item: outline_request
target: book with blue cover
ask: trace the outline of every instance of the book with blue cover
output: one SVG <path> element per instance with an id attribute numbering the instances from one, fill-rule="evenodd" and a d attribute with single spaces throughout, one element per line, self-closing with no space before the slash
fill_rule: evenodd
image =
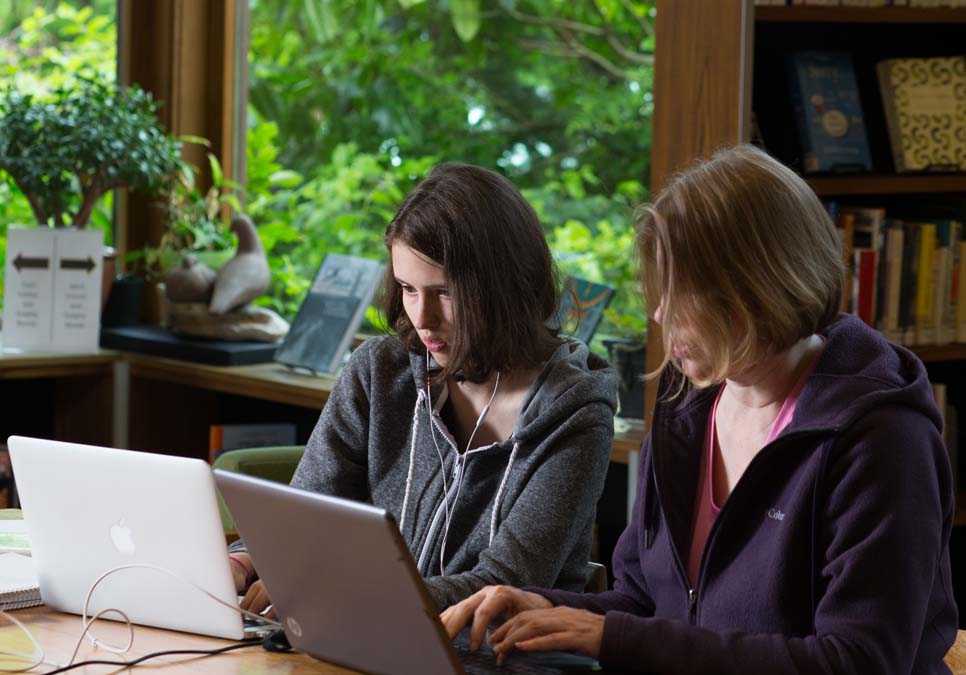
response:
<path id="1" fill-rule="evenodd" d="M 804 51 L 791 53 L 785 61 L 802 152 L 804 173 L 864 171 L 872 170 L 872 165 L 865 125 L 852 59 L 848 53 L 836 51 Z"/>
<path id="2" fill-rule="evenodd" d="M 569 276 L 565 281 L 557 316 L 562 333 L 570 335 L 588 345 L 603 317 L 603 313 L 613 297 L 615 289 L 608 285 L 591 282 L 581 278 Z"/>
<path id="3" fill-rule="evenodd" d="M 275 354 L 275 361 L 292 367 L 305 369 L 313 372 L 334 374 L 338 370 L 382 278 L 384 265 L 376 261 L 359 257 L 328 253 L 323 261 L 282 345 Z"/>

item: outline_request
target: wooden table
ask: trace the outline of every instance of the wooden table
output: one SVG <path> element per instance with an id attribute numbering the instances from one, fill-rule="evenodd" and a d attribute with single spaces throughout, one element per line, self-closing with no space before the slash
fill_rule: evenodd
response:
<path id="1" fill-rule="evenodd" d="M 149 660 L 133 669 L 137 672 L 151 672 L 163 675 L 188 673 L 266 675 L 282 674 L 291 675 L 348 675 L 356 672 L 324 663 L 302 654 L 268 652 L 257 644 L 251 647 L 213 656 L 172 655 Z M 95 659 L 116 661 L 131 660 L 150 653 L 178 649 L 210 650 L 232 645 L 231 641 L 140 626 L 134 626 L 134 643 L 131 650 L 125 656 L 94 649 L 86 637 L 75 661 Z M 45 652 L 48 661 L 66 665 L 82 631 L 80 616 L 56 613 L 42 606 L 13 612 L 14 616 L 28 627 Z M 0 618 L 0 651 L 31 651 L 32 645 L 20 629 L 4 618 Z M 112 621 L 99 621 L 91 628 L 94 635 L 103 642 L 114 645 L 126 644 L 127 630 L 123 624 Z M 102 665 L 79 668 L 72 672 L 103 675 L 121 670 Z M 24 663 L 0 656 L 0 668 L 7 669 Z M 38 672 L 51 670 L 53 665 L 43 665 Z"/>

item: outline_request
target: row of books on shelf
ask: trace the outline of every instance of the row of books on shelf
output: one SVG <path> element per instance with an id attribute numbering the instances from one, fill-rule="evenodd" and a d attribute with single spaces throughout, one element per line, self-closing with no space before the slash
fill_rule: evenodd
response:
<path id="1" fill-rule="evenodd" d="M 842 206 L 830 201 L 827 205 L 834 219 L 841 239 L 846 272 L 843 284 L 843 311 L 852 312 L 894 342 L 907 345 L 924 345 L 966 342 L 966 246 L 962 223 L 948 219 L 931 220 L 889 218 L 884 208 Z"/>
<path id="2" fill-rule="evenodd" d="M 955 172 L 966 171 L 966 104 L 962 93 L 966 88 L 966 55 L 945 57 L 884 59 L 876 63 L 876 78 L 895 171 L 899 173 L 930 171 Z M 804 173 L 881 171 L 887 168 L 873 166 L 866 129 L 866 123 L 852 57 L 845 51 L 797 51 L 788 55 L 785 63 L 801 148 Z"/>
<path id="3" fill-rule="evenodd" d="M 966 7 L 966 0 L 755 0 L 755 5 L 762 6 L 785 6 L 789 5 L 802 6 L 819 6 L 826 7 L 833 6 L 878 8 L 891 6 L 931 8 L 944 7 Z"/>

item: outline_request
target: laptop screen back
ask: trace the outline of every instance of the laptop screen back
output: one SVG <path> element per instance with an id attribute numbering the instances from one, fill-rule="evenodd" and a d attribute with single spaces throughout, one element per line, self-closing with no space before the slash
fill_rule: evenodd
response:
<path id="1" fill-rule="evenodd" d="M 374 673 L 413 674 L 463 672 L 392 516 L 383 510 L 359 503 L 308 492 L 244 475 L 215 470 L 215 479 L 293 647 L 328 662 Z"/>
<path id="2" fill-rule="evenodd" d="M 44 602 L 52 609 L 81 614 L 90 587 L 110 569 L 135 564 L 155 565 L 174 574 L 145 568 L 123 569 L 113 573 L 98 584 L 88 608 L 89 615 L 106 608 L 122 609 L 136 623 L 233 639 L 245 637 L 239 612 L 216 602 L 185 580 L 200 586 L 232 606 L 237 603 L 210 467 L 200 460 L 22 437 L 9 437 L 8 444 Z M 121 618 L 110 613 L 105 618 Z"/>

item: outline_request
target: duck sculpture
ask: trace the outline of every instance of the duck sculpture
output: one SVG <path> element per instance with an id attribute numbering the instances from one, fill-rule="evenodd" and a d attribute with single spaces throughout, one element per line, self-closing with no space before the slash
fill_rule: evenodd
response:
<path id="1" fill-rule="evenodd" d="M 230 226 L 230 231 L 234 232 L 239 240 L 236 255 L 217 272 L 208 311 L 220 316 L 257 298 L 267 291 L 270 279 L 270 273 L 266 255 L 254 225 L 250 219 L 243 215 L 234 216 Z"/>
<path id="2" fill-rule="evenodd" d="M 198 261 L 192 256 L 188 255 L 182 261 L 181 265 L 168 271 L 164 276 L 165 293 L 170 302 L 185 302 L 208 303 L 212 296 L 216 275 L 214 271 Z"/>

